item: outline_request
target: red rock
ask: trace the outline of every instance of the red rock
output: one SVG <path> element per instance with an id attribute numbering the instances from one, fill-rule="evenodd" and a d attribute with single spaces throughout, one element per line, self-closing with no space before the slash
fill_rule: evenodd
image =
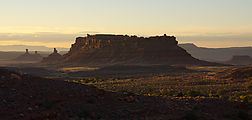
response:
<path id="1" fill-rule="evenodd" d="M 97 34 L 99 35 L 89 35 L 86 37 L 80 37 L 76 38 L 76 42 L 72 46 L 69 52 L 65 54 L 62 60 L 63 63 L 87 64 L 93 64 L 97 65 L 102 64 L 140 64 L 138 63 L 145 64 L 209 64 L 208 62 L 204 62 L 194 58 L 183 49 L 177 45 L 179 41 L 176 41 L 176 37 L 172 36 L 168 36 L 164 35 L 165 36 L 143 37 L 132 36 L 122 35 L 103 35 Z"/>
<path id="2" fill-rule="evenodd" d="M 37 51 L 35 51 L 35 54 L 30 54 L 28 50 L 27 48 L 25 54 L 21 55 L 13 60 L 20 61 L 41 61 L 43 58 L 40 54 L 39 55 Z"/>
<path id="3" fill-rule="evenodd" d="M 60 61 L 61 59 L 62 61 L 63 56 L 62 58 L 62 54 L 61 56 L 56 49 L 57 48 L 54 48 L 54 52 L 47 57 L 45 58 L 43 58 L 42 63 L 56 63 Z"/>

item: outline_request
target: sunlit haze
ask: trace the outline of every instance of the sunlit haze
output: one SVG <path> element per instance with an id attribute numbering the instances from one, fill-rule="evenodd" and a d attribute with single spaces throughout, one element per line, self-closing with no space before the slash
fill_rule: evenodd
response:
<path id="1" fill-rule="evenodd" d="M 0 28 L 0 45 L 41 45 L 49 47 L 69 47 L 74 41 L 76 36 L 84 36 L 88 33 L 91 34 L 104 33 L 123 34 L 143 36 L 162 35 L 164 34 L 176 36 L 178 41 L 181 43 L 194 43 L 199 46 L 216 48 L 217 47 L 229 47 L 252 46 L 252 11 L 252 0 L 0 0 L 0 13 L 1 17 Z"/>

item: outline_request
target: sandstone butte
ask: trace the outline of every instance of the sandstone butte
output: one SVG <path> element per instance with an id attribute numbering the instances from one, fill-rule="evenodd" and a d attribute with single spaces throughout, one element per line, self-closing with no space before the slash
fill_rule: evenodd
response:
<path id="1" fill-rule="evenodd" d="M 54 52 L 47 57 L 45 58 L 43 58 L 42 62 L 45 63 L 56 63 L 62 60 L 63 59 L 62 55 L 60 55 L 56 49 L 57 48 L 54 48 Z"/>
<path id="2" fill-rule="evenodd" d="M 35 54 L 30 54 L 28 49 L 25 50 L 27 51 L 23 54 L 14 59 L 16 61 L 41 61 L 43 58 L 40 54 L 39 55 L 37 51 L 35 51 Z"/>
<path id="3" fill-rule="evenodd" d="M 53 56 L 49 56 L 48 58 L 44 59 L 51 62 L 59 62 L 59 58 L 60 58 L 61 63 L 83 64 L 94 65 L 99 65 L 122 64 L 165 64 L 169 65 L 176 64 L 189 64 L 210 65 L 214 65 L 216 64 L 199 60 L 193 57 L 185 50 L 178 46 L 178 42 L 174 36 L 167 36 L 165 33 L 163 36 L 143 37 L 132 36 L 124 35 L 117 35 L 103 34 L 89 35 L 89 34 L 85 37 L 77 37 L 75 42 L 70 49 L 70 51 L 62 57 L 56 57 L 58 58 L 54 60 Z"/>

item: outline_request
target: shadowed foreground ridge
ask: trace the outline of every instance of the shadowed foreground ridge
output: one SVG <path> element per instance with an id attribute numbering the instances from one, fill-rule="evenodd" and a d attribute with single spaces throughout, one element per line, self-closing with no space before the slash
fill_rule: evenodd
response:
<path id="1" fill-rule="evenodd" d="M 123 95 L 118 93 L 108 92 L 89 86 L 57 80 L 49 79 L 22 74 L 22 72 L 12 72 L 4 69 L 0 69 L 0 94 L 1 98 L 0 105 L 0 118 L 8 120 L 17 119 L 33 119 L 37 120 L 48 119 L 70 119 L 74 120 L 87 119 L 93 119 L 116 120 L 124 118 L 125 119 L 148 119 L 152 120 L 159 119 L 170 119 L 183 120 L 191 117 L 194 118 L 208 120 L 218 120 L 223 115 L 231 113 L 238 114 L 234 111 L 243 110 L 243 104 L 238 102 L 233 102 L 222 100 L 214 99 L 175 99 L 156 97 L 151 97 L 128 94 Z"/>
<path id="2" fill-rule="evenodd" d="M 176 41 L 176 37 L 172 36 L 165 36 L 167 35 L 161 36 L 147 37 L 149 38 L 142 37 L 123 35 L 110 35 L 98 34 L 96 35 L 87 35 L 87 37 L 78 37 L 68 53 L 64 55 L 64 62 L 67 63 L 90 64 L 133 64 L 137 63 L 146 64 L 199 64 L 203 65 L 214 64 L 212 63 L 205 62 L 194 58 L 189 54 L 185 50 L 178 46 L 178 42 Z"/>

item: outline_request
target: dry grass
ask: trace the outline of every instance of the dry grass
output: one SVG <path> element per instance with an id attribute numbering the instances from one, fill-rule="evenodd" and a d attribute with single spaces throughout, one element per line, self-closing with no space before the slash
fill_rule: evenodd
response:
<path id="1" fill-rule="evenodd" d="M 131 79 L 118 79 L 112 78 L 108 79 L 96 78 L 92 78 L 81 80 L 76 80 L 73 82 L 78 82 L 84 84 L 93 85 L 99 88 L 104 89 L 108 91 L 120 92 L 128 94 L 135 94 L 151 96 L 169 96 L 174 97 L 178 96 L 189 97 L 196 97 L 190 93 L 201 94 L 195 96 L 208 97 L 213 97 L 226 98 L 232 100 L 237 100 L 241 101 L 241 96 L 247 96 L 251 95 L 251 87 L 252 83 L 250 78 L 246 79 L 239 79 L 239 80 L 231 78 L 221 78 L 213 76 L 209 77 L 207 72 L 205 73 L 196 73 L 186 74 L 175 76 L 157 76 L 145 78 Z M 204 69 L 209 69 L 208 67 Z"/>
<path id="2" fill-rule="evenodd" d="M 67 68 L 60 68 L 59 70 L 63 71 L 72 72 L 85 71 L 95 70 L 99 68 L 91 67 L 67 67 L 69 68 L 65 67 Z"/>

